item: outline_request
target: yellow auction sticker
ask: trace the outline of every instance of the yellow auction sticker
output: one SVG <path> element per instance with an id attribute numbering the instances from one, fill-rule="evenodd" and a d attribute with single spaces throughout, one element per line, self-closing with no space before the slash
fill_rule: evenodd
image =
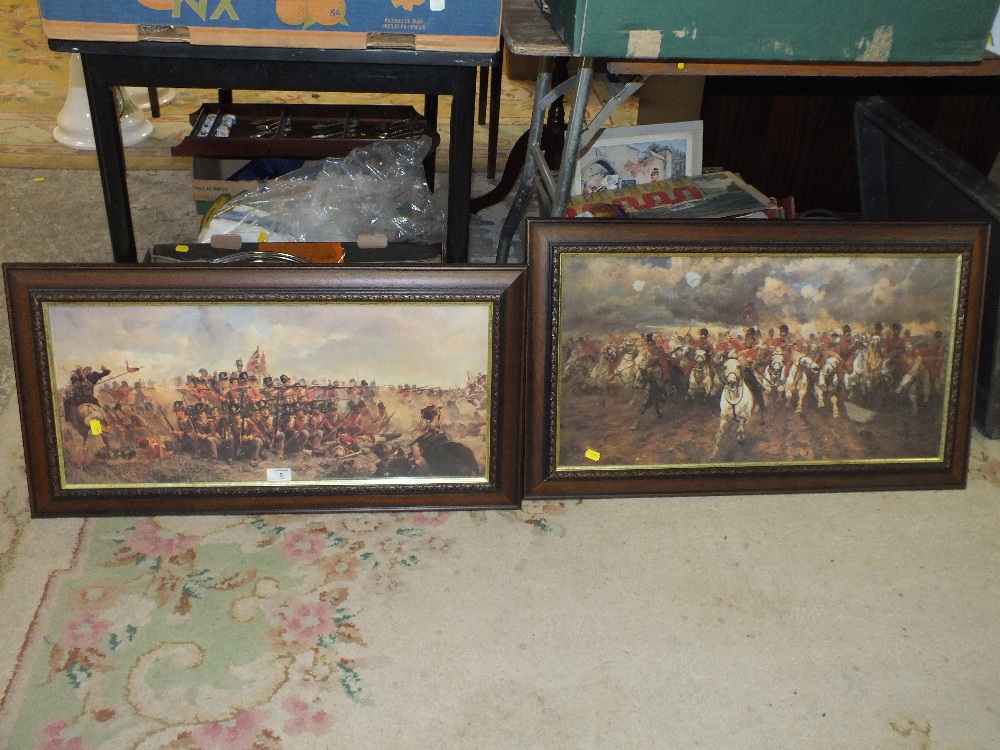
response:
<path id="1" fill-rule="evenodd" d="M 593 449 L 587 449 L 585 453 L 585 457 L 590 460 L 595 462 L 600 460 L 601 454 L 597 451 Z"/>
<path id="2" fill-rule="evenodd" d="M 92 435 L 102 435 L 102 426 L 100 420 L 96 419 L 92 419 L 90 422 L 90 427 Z"/>

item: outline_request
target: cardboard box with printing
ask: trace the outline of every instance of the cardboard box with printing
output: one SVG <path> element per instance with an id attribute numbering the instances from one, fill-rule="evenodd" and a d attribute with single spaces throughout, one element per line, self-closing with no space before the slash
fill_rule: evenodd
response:
<path id="1" fill-rule="evenodd" d="M 472 52 L 494 52 L 499 48 L 500 0 L 102 0 L 39 0 L 43 29 L 48 38 L 99 41 L 182 40 L 192 44 L 354 49 L 381 47 Z"/>

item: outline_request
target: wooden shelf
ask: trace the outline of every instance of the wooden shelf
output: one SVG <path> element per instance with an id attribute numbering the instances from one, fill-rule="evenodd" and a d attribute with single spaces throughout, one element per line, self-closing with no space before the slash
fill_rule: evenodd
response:
<path id="1" fill-rule="evenodd" d="M 687 75 L 774 76 L 893 77 L 944 77 L 967 76 L 1000 76 L 1000 57 L 988 52 L 981 62 L 965 63 L 933 63 L 791 62 L 713 61 L 651 60 L 617 60 L 608 62 L 608 72 L 621 75 L 660 76 Z"/>

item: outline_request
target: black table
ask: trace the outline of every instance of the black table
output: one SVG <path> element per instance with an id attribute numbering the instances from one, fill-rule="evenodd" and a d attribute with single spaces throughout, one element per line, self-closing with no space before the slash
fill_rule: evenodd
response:
<path id="1" fill-rule="evenodd" d="M 425 95 L 425 116 L 430 127 L 437 130 L 437 96 L 452 95 L 450 126 L 448 204 L 446 255 L 448 262 L 467 262 L 477 68 L 495 65 L 498 53 L 391 50 L 345 50 L 191 45 L 172 42 L 100 42 L 49 40 L 52 51 L 80 53 L 91 110 L 96 147 L 115 262 L 138 262 L 127 184 L 126 168 L 113 87 L 120 86 L 343 92 L 364 92 L 420 94 Z"/>

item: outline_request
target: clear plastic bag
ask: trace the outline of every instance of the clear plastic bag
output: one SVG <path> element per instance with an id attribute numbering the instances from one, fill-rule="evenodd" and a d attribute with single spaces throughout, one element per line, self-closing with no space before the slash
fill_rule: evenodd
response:
<path id="1" fill-rule="evenodd" d="M 435 203 L 424 177 L 423 161 L 432 148 L 431 138 L 423 136 L 411 139 L 378 141 L 353 150 L 348 156 L 308 165 L 280 177 L 263 182 L 259 188 L 228 201 L 202 231 L 198 241 L 208 243 L 215 234 L 238 235 L 246 242 L 270 241 L 353 242 L 362 234 L 382 234 L 391 242 L 441 243 L 445 236 L 445 215 Z"/>

